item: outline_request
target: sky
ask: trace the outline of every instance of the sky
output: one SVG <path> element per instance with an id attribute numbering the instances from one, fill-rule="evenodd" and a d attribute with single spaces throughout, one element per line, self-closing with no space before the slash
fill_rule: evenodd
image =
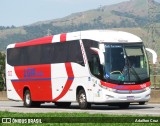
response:
<path id="1" fill-rule="evenodd" d="M 73 13 L 80 12 L 92 9 L 95 9 L 101 6 L 114 4 L 119 3 L 125 1 L 130 1 L 128 0 L 0 0 L 0 26 L 10 26 L 14 25 L 15 26 L 19 26 L 28 25 L 39 21 L 43 21 L 55 19 L 64 17 L 69 15 Z"/>
<path id="2" fill-rule="evenodd" d="M 88 10 L 97 8 L 101 6 L 114 4 L 117 3 L 124 1 L 128 1 L 126 0 L 0 0 L 0 26 L 12 26 L 12 25 L 16 26 L 20 26 L 27 25 L 40 21 L 50 20 L 64 17 L 69 15 L 73 13 L 80 12 Z"/>

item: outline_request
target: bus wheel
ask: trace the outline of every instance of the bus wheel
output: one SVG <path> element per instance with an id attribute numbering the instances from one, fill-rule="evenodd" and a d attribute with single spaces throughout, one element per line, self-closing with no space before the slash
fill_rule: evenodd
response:
<path id="1" fill-rule="evenodd" d="M 87 100 L 86 95 L 84 90 L 80 90 L 78 94 L 78 101 L 80 109 L 87 109 L 91 107 L 91 103 L 88 103 Z"/>
<path id="2" fill-rule="evenodd" d="M 29 90 L 25 90 L 24 95 L 24 106 L 27 107 L 31 107 L 32 105 L 31 95 Z"/>
<path id="3" fill-rule="evenodd" d="M 118 105 L 120 109 L 125 109 L 129 108 L 130 103 L 121 103 L 119 104 Z"/>
<path id="4" fill-rule="evenodd" d="M 139 102 L 139 105 L 145 105 L 145 102 Z"/>
<path id="5" fill-rule="evenodd" d="M 24 95 L 24 106 L 27 107 L 39 107 L 41 103 L 39 102 L 33 102 L 31 98 L 31 94 L 29 90 L 25 90 Z"/>
<path id="6" fill-rule="evenodd" d="M 55 102 L 55 105 L 60 108 L 66 108 L 70 107 L 71 103 L 72 102 Z"/>

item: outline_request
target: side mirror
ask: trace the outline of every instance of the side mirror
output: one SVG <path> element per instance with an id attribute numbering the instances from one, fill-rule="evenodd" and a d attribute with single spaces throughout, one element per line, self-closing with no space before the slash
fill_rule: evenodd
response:
<path id="1" fill-rule="evenodd" d="M 158 63 L 157 62 L 157 54 L 153 49 L 147 48 L 145 49 L 152 54 L 153 65 L 154 64 Z"/>
<path id="2" fill-rule="evenodd" d="M 99 49 L 97 48 L 90 47 L 90 49 L 96 53 L 97 54 L 98 54 L 100 60 L 100 64 L 103 65 L 105 64 L 105 60 L 103 52 Z"/>

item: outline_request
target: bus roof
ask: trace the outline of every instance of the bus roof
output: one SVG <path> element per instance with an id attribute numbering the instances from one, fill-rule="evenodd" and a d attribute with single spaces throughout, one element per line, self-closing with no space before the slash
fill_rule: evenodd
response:
<path id="1" fill-rule="evenodd" d="M 133 43 L 142 42 L 142 40 L 137 36 L 130 33 L 121 31 L 107 30 L 91 30 L 89 31 L 82 31 L 81 34 L 81 39 L 90 39 L 95 40 L 99 42 L 110 43 Z"/>
<path id="2" fill-rule="evenodd" d="M 68 41 L 75 40 L 84 39 L 88 39 L 97 41 L 101 43 L 135 43 L 142 42 L 141 38 L 140 38 L 137 36 L 127 32 L 111 30 L 85 30 L 87 31 L 82 31 L 72 32 L 60 34 L 55 35 L 51 36 L 48 36 L 24 42 L 17 43 L 8 45 L 7 49 L 8 48 L 20 47 L 27 46 L 42 44 L 58 42 Z"/>

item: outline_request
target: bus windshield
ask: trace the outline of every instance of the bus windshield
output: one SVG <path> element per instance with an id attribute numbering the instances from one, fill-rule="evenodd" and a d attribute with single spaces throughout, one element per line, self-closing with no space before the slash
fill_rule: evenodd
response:
<path id="1" fill-rule="evenodd" d="M 147 58 L 144 47 L 142 44 L 105 44 L 105 53 L 104 51 L 105 59 L 105 64 L 104 68 L 105 70 L 104 75 L 105 73 L 105 79 L 109 81 L 109 82 L 121 84 L 132 84 L 143 83 L 149 80 L 149 66 L 147 60 Z"/>

